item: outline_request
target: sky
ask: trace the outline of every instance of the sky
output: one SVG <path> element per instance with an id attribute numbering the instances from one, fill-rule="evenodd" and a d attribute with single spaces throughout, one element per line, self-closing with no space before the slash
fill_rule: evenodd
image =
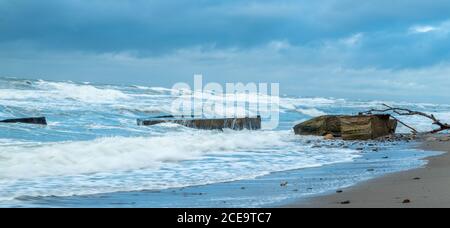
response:
<path id="1" fill-rule="evenodd" d="M 291 95 L 346 98 L 369 100 L 393 100 L 440 103 L 450 103 L 450 1 L 446 0 L 295 0 L 262 0 L 258 1 L 214 0 L 41 0 L 0 0 L 0 77 L 14 77 L 18 78 L 142 85 L 170 87 L 177 82 L 192 83 L 194 74 L 203 74 L 205 82 L 255 82 L 280 83 L 280 92 Z"/>

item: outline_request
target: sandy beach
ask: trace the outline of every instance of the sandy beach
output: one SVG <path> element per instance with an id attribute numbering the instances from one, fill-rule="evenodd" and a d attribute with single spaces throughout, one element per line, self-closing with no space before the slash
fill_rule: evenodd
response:
<path id="1" fill-rule="evenodd" d="M 388 175 L 362 183 L 347 189 L 336 189 L 336 193 L 305 200 L 286 206 L 289 208 L 429 208 L 450 207 L 450 152 L 450 143 L 448 135 L 437 135 L 432 136 L 426 136 L 421 139 L 421 149 L 432 151 L 439 151 L 446 152 L 441 155 L 427 158 L 429 162 L 425 167 Z"/>

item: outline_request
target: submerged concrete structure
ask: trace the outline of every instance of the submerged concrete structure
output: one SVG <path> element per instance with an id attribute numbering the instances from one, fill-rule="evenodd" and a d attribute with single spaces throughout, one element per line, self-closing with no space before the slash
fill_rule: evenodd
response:
<path id="1" fill-rule="evenodd" d="M 138 119 L 137 124 L 141 126 L 150 126 L 159 124 L 164 123 L 173 123 L 182 125 L 188 127 L 197 129 L 210 130 L 221 130 L 225 129 L 242 130 L 246 129 L 249 130 L 257 130 L 261 129 L 261 117 L 259 116 L 253 118 L 249 117 L 239 118 L 225 118 L 209 119 L 195 118 L 191 118 L 175 117 L 167 116 L 162 118 L 158 117 L 145 120 L 143 119 Z"/>
<path id="2" fill-rule="evenodd" d="M 30 118 L 24 118 L 12 119 L 0 120 L 0 123 L 17 123 L 32 124 L 43 125 L 47 125 L 47 121 L 45 117 L 32 117 Z"/>
<path id="3" fill-rule="evenodd" d="M 341 137 L 345 140 L 367 140 L 374 139 L 391 134 L 395 133 L 397 126 L 397 120 L 391 119 L 391 115 L 365 115 L 347 116 L 341 115 L 333 116 L 321 116 L 299 124 L 294 127 L 295 134 L 300 135 L 311 135 L 324 136 L 330 134 L 336 137 Z"/>

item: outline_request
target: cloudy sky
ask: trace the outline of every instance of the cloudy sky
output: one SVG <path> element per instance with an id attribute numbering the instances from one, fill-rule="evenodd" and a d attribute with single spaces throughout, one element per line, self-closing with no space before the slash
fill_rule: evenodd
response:
<path id="1" fill-rule="evenodd" d="M 281 91 L 287 94 L 306 96 L 320 96 L 359 99 L 383 99 L 428 102 L 450 103 L 450 1 L 446 0 L 279 0 L 241 1 L 229 0 L 69 0 L 0 0 L 0 76 L 57 80 L 87 81 L 120 84 L 136 84 L 171 87 L 176 82 L 191 82 L 193 73 L 202 73 L 206 81 L 225 82 L 279 82 Z"/>

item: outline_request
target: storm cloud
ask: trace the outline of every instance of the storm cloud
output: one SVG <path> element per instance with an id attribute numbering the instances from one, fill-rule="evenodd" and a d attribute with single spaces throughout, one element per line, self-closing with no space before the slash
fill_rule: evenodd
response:
<path id="1" fill-rule="evenodd" d="M 323 0 L 315 1 L 297 0 L 237 1 L 233 0 L 199 1 L 127 0 L 117 1 L 95 0 L 88 1 L 76 0 L 0 0 L 0 76 L 28 77 L 61 80 L 88 81 L 137 84 L 142 83 L 169 86 L 175 82 L 190 80 L 193 73 L 203 73 L 209 81 L 258 81 L 279 82 L 283 92 L 307 96 L 339 96 L 376 99 L 382 96 L 418 100 L 444 100 L 450 97 L 441 93 L 450 83 L 448 79 L 450 50 L 450 2 L 442 0 L 405 0 L 393 1 Z M 444 80 L 438 86 L 428 83 L 434 80 Z M 418 95 L 427 93 L 427 98 Z"/>

